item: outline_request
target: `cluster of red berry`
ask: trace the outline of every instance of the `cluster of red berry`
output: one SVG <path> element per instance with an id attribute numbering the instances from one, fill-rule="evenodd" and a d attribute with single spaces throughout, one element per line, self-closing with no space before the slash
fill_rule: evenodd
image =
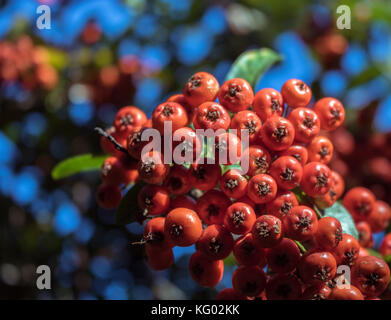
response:
<path id="1" fill-rule="evenodd" d="M 141 110 L 131 106 L 122 108 L 115 117 L 113 126 L 101 140 L 102 149 L 113 156 L 105 161 L 102 168 L 103 183 L 98 190 L 97 199 L 101 206 L 108 208 L 116 207 L 122 199 L 120 185 L 140 180 L 146 183 L 138 194 L 141 220 L 148 219 L 144 229 L 143 239 L 148 263 L 155 271 L 169 268 L 174 262 L 172 247 L 196 245 L 196 252 L 190 257 L 189 270 L 192 277 L 200 286 L 214 287 L 222 280 L 225 259 L 232 253 L 239 267 L 233 273 L 232 282 L 233 288 L 223 290 L 217 295 L 217 299 L 373 299 L 386 289 L 390 279 L 390 269 L 383 260 L 368 254 L 362 247 L 369 244 L 361 238 L 360 243 L 352 236 L 343 232 L 340 221 L 332 217 L 322 217 L 320 210 L 331 206 L 343 195 L 345 186 L 342 177 L 327 166 L 333 156 L 333 145 L 329 139 L 320 133 L 334 130 L 343 123 L 345 115 L 343 104 L 334 98 L 324 98 L 316 102 L 312 109 L 308 107 L 312 96 L 311 89 L 302 81 L 290 78 L 279 91 L 272 89 L 263 89 L 255 94 L 247 81 L 239 78 L 228 80 L 221 87 L 212 74 L 201 72 L 193 75 L 186 84 L 182 94 L 175 95 L 156 107 L 150 120 Z M 236 148 L 235 152 L 248 161 L 248 169 L 245 173 L 241 168 L 195 159 L 189 166 L 163 163 L 163 154 L 152 151 L 147 161 L 140 155 L 147 142 L 140 139 L 144 129 L 155 128 L 163 137 L 165 121 L 171 121 L 173 131 L 179 130 L 183 139 L 172 145 L 191 140 L 194 146 L 199 138 L 194 129 L 244 129 L 248 131 L 249 146 L 241 153 L 241 136 L 226 132 L 215 137 L 215 159 L 222 148 Z M 366 188 L 354 188 L 345 195 L 343 202 L 361 229 L 364 222 L 373 225 L 373 230 L 384 229 L 391 216 L 391 209 L 384 203 L 377 200 Z M 337 267 L 343 265 L 351 269 L 352 285 L 348 286 L 343 277 L 337 275 Z M 229 145 L 220 143 L 223 136 L 230 141 Z"/>
<path id="2" fill-rule="evenodd" d="M 45 48 L 40 46 L 35 46 L 29 36 L 23 36 L 15 42 L 5 40 L 0 42 L 0 84 L 2 81 L 9 82 L 19 80 L 23 84 L 25 88 L 30 89 L 42 88 L 48 90 L 54 87 L 58 81 L 58 75 L 56 69 L 49 64 L 49 54 Z"/>

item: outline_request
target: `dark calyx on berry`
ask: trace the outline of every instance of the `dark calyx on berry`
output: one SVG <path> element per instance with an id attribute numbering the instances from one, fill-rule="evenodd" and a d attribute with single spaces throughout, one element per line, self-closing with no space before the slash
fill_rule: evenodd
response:
<path id="1" fill-rule="evenodd" d="M 294 175 L 294 171 L 289 168 L 286 168 L 284 172 L 282 172 L 280 176 L 281 176 L 282 179 L 286 181 L 290 181 L 292 180 Z"/>
<path id="2" fill-rule="evenodd" d="M 271 192 L 269 184 L 268 184 L 264 182 L 263 182 L 259 184 L 257 184 L 258 194 L 264 196 L 268 195 Z"/>
<path id="3" fill-rule="evenodd" d="M 235 211 L 232 215 L 232 221 L 234 225 L 238 226 L 244 223 L 245 217 L 243 212 L 239 211 Z"/>
<path id="4" fill-rule="evenodd" d="M 273 135 L 279 143 L 287 134 L 286 127 L 284 126 L 280 126 L 273 131 Z"/>
<path id="5" fill-rule="evenodd" d="M 217 110 L 212 110 L 214 111 L 209 111 L 206 116 L 207 120 L 215 122 L 220 116 L 220 112 Z"/>
<path id="6" fill-rule="evenodd" d="M 221 250 L 223 247 L 223 242 L 219 239 L 215 237 L 214 237 L 210 239 L 208 249 L 212 252 L 216 254 L 218 254 Z"/>

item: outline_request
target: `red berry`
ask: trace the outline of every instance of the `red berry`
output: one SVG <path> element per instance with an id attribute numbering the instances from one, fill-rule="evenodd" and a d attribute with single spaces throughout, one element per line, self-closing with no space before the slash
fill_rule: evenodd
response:
<path id="1" fill-rule="evenodd" d="M 228 207 L 225 214 L 224 219 L 224 224 L 229 231 L 235 234 L 239 234 L 240 235 L 248 233 L 251 229 L 256 219 L 255 213 L 251 206 L 245 203 L 241 202 L 236 202 Z"/>
<path id="2" fill-rule="evenodd" d="M 253 176 L 257 174 L 263 174 L 267 172 L 269 168 L 271 161 L 271 157 L 269 153 L 266 148 L 257 145 L 253 145 L 246 149 L 243 153 L 241 159 L 241 165 L 244 170 L 247 166 L 248 168 L 247 174 L 250 176 Z"/>
<path id="3" fill-rule="evenodd" d="M 266 277 L 262 269 L 258 266 L 239 266 L 234 272 L 232 278 L 232 284 L 234 289 L 239 293 L 245 296 L 253 297 L 257 296 L 264 290 L 266 283 Z"/>
<path id="4" fill-rule="evenodd" d="M 246 300 L 246 297 L 238 293 L 232 288 L 227 288 L 225 289 L 224 289 L 217 294 L 215 299 L 218 300 Z"/>
<path id="5" fill-rule="evenodd" d="M 308 152 L 306 148 L 306 147 L 299 145 L 291 145 L 289 148 L 283 151 L 278 155 L 281 156 L 291 156 L 293 157 L 300 162 L 300 163 L 303 167 L 307 162 L 308 158 Z"/>
<path id="6" fill-rule="evenodd" d="M 102 207 L 106 209 L 113 209 L 119 206 L 122 196 L 121 190 L 118 185 L 117 187 L 116 185 L 111 185 L 103 183 L 98 188 L 96 195 L 96 199 L 98 204 Z"/>
<path id="7" fill-rule="evenodd" d="M 215 163 L 211 164 L 207 163 L 210 161 L 214 162 L 212 158 L 212 160 L 204 158 L 202 163 L 199 161 L 194 163 L 190 166 L 189 173 L 190 184 L 200 190 L 204 190 L 205 191 L 214 188 L 218 182 L 221 177 L 221 169 L 220 165 Z"/>
<path id="8" fill-rule="evenodd" d="M 220 189 L 224 192 L 226 196 L 236 199 L 240 198 L 246 195 L 248 182 L 244 175 L 242 175 L 241 171 L 237 169 L 230 169 L 221 177 L 220 182 Z"/>
<path id="9" fill-rule="evenodd" d="M 303 174 L 300 186 L 304 192 L 308 195 L 312 197 L 320 196 L 326 194 L 330 189 L 332 185 L 331 174 L 331 170 L 325 165 L 319 162 L 310 162 L 303 167 Z"/>
<path id="10" fill-rule="evenodd" d="M 144 147 L 148 144 L 152 142 L 152 138 L 150 136 L 148 140 L 144 141 L 142 139 L 143 134 L 145 136 L 148 132 L 149 128 L 145 127 L 142 128 L 130 134 L 129 135 L 127 139 L 127 150 L 130 155 L 134 158 L 137 159 L 141 159 L 142 154 Z"/>
<path id="11" fill-rule="evenodd" d="M 328 164 L 331 160 L 333 155 L 334 148 L 332 142 L 327 138 L 323 136 L 318 136 L 314 138 L 313 138 L 311 142 L 309 143 L 307 147 L 308 153 L 308 160 L 311 162 L 320 162 L 324 164 Z"/>
<path id="12" fill-rule="evenodd" d="M 390 281 L 390 270 L 386 262 L 383 260 L 374 256 L 368 256 L 357 259 L 357 260 L 351 271 L 352 280 L 352 284 L 358 288 L 366 297 L 375 297 L 381 294 L 387 288 Z"/>
<path id="13" fill-rule="evenodd" d="M 277 189 L 277 185 L 274 179 L 270 175 L 264 174 L 257 174 L 251 178 L 248 184 L 248 194 L 249 198 L 257 204 L 261 204 L 270 202 L 276 197 Z"/>
<path id="14" fill-rule="evenodd" d="M 198 72 L 191 77 L 186 84 L 183 89 L 183 94 L 185 98 L 187 103 L 193 107 L 196 107 L 207 101 L 214 101 L 216 98 L 219 91 L 219 84 L 215 77 L 209 73 L 205 72 Z"/>
<path id="15" fill-rule="evenodd" d="M 198 216 L 196 212 L 186 208 L 179 208 L 171 210 L 167 215 L 165 223 L 165 233 L 166 237 L 176 245 L 183 247 L 190 246 L 198 241 L 202 233 L 202 223 Z"/>
<path id="16" fill-rule="evenodd" d="M 295 275 L 291 274 L 276 274 L 269 279 L 266 286 L 266 296 L 268 300 L 296 300 L 300 298 L 301 294 L 301 285 L 299 281 Z"/>
<path id="17" fill-rule="evenodd" d="M 293 189 L 299 185 L 302 178 L 303 173 L 303 169 L 300 163 L 294 158 L 290 156 L 282 156 L 275 160 L 271 165 L 270 170 L 270 174 L 275 180 L 279 188 L 286 189 L 288 190 Z"/>
<path id="18" fill-rule="evenodd" d="M 332 289 L 331 294 L 330 294 L 328 299 L 331 300 L 364 300 L 364 298 L 362 294 L 359 289 L 352 285 L 351 284 L 349 288 L 342 288 L 336 287 Z"/>
<path id="19" fill-rule="evenodd" d="M 310 102 L 312 95 L 311 89 L 306 85 L 303 81 L 295 79 L 290 79 L 284 83 L 281 89 L 281 94 L 285 102 L 289 107 L 294 108 L 305 107 Z"/>
<path id="20" fill-rule="evenodd" d="M 143 237 L 143 241 L 150 247 L 163 250 L 173 247 L 173 243 L 166 237 L 164 232 L 165 218 L 163 217 L 155 217 L 157 218 L 150 219 L 147 223 L 144 228 Z"/>
<path id="21" fill-rule="evenodd" d="M 343 199 L 343 204 L 357 222 L 365 220 L 369 217 L 375 205 L 376 200 L 374 194 L 369 190 L 365 188 L 361 187 L 355 187 L 346 193 Z"/>
<path id="22" fill-rule="evenodd" d="M 218 94 L 219 102 L 228 110 L 232 112 L 237 112 L 248 109 L 252 103 L 254 98 L 254 94 L 250 84 L 246 80 L 239 78 L 236 78 L 225 81 L 220 89 Z"/>
<path id="23" fill-rule="evenodd" d="M 252 233 L 248 233 L 237 239 L 233 248 L 233 254 L 236 260 L 239 265 L 244 265 L 248 266 L 252 265 L 259 266 L 264 266 L 266 263 L 265 254 L 265 250 L 259 247 L 255 244 L 254 239 Z"/>
<path id="24" fill-rule="evenodd" d="M 174 102 L 179 104 L 186 110 L 188 117 L 190 123 L 193 115 L 193 107 L 189 105 L 186 101 L 185 96 L 182 94 L 175 94 L 173 95 L 167 99 L 167 102 Z"/>
<path id="25" fill-rule="evenodd" d="M 266 204 L 266 209 L 265 207 L 267 214 L 269 214 L 275 216 L 281 220 L 289 213 L 292 208 L 299 205 L 299 204 L 296 197 L 294 193 L 290 191 L 280 191 L 279 193 L 278 191 L 276 198 Z"/>
<path id="26" fill-rule="evenodd" d="M 140 179 L 150 184 L 157 184 L 162 183 L 169 173 L 170 168 L 168 164 L 164 164 L 163 156 L 160 152 L 152 151 L 152 152 L 144 154 L 141 159 L 138 165 L 138 170 Z"/>
<path id="27" fill-rule="evenodd" d="M 126 180 L 125 169 L 123 163 L 118 158 L 114 157 L 108 157 L 103 163 L 101 167 L 101 177 L 103 181 L 104 182 L 108 184 L 117 185 L 119 185 L 126 182 L 127 178 Z"/>
<path id="28" fill-rule="evenodd" d="M 175 163 L 180 164 L 187 162 L 192 162 L 199 159 L 200 155 L 202 151 L 203 143 L 202 138 L 196 134 L 194 130 L 188 127 L 184 127 L 176 130 L 173 135 L 172 147 L 173 157 L 175 159 Z"/>
<path id="29" fill-rule="evenodd" d="M 140 209 L 144 211 L 143 215 L 158 215 L 167 212 L 170 206 L 170 195 L 167 189 L 164 187 L 156 185 L 144 185 L 138 195 L 138 205 Z"/>
<path id="30" fill-rule="evenodd" d="M 106 137 L 102 136 L 100 138 L 100 145 L 102 150 L 105 154 L 109 154 L 117 157 L 121 155 L 122 153 L 121 151 L 117 150 L 114 146 Z M 122 133 L 117 132 L 114 126 L 111 127 L 105 130 L 106 132 L 107 133 L 111 135 L 116 141 L 124 147 L 126 148 L 127 144 L 127 137 L 122 135 L 120 134 Z"/>
<path id="31" fill-rule="evenodd" d="M 243 110 L 234 115 L 235 116 L 231 119 L 230 128 L 238 130 L 236 133 L 239 138 L 242 139 L 242 130 L 247 130 L 250 145 L 260 143 L 260 132 L 262 125 L 261 119 L 257 115 L 255 112 L 247 110 Z"/>
<path id="32" fill-rule="evenodd" d="M 114 119 L 114 126 L 117 132 L 124 137 L 126 137 L 130 134 L 136 131 L 140 130 L 147 121 L 147 118 L 144 112 L 138 108 L 133 106 L 127 106 L 120 109 L 117 113 Z"/>
<path id="33" fill-rule="evenodd" d="M 214 224 L 223 224 L 224 218 L 227 208 L 231 205 L 231 201 L 222 191 L 216 190 L 209 190 L 197 200 L 197 211 L 200 217 L 204 223 L 209 225 Z"/>
<path id="34" fill-rule="evenodd" d="M 190 258 L 189 263 L 189 268 L 190 274 L 194 281 L 199 285 L 203 287 L 213 287 L 217 285 L 221 280 L 223 276 L 224 268 L 224 264 L 222 260 L 211 260 L 202 253 L 200 251 L 196 251 Z"/>
<path id="35" fill-rule="evenodd" d="M 304 291 L 302 295 L 302 299 L 305 300 L 327 300 L 331 293 L 332 289 L 327 286 L 328 285 L 323 283 L 319 285 L 314 285 L 306 288 Z"/>
<path id="36" fill-rule="evenodd" d="M 318 115 L 320 119 L 322 129 L 328 131 L 334 130 L 341 125 L 344 121 L 345 116 L 345 112 L 344 108 L 342 104 L 338 99 L 326 97 L 321 99 L 314 104 L 314 110 Z"/>
<path id="37" fill-rule="evenodd" d="M 275 246 L 281 241 L 283 237 L 282 224 L 281 220 L 274 216 L 268 215 L 262 215 L 256 219 L 251 231 L 253 235 L 254 241 L 259 247 L 264 248 L 270 248 Z"/>
<path id="38" fill-rule="evenodd" d="M 298 270 L 301 278 L 305 284 L 310 285 L 319 285 L 328 281 L 332 279 L 335 275 L 337 266 L 336 261 L 334 257 L 331 253 L 324 251 L 318 252 L 307 252 L 301 259 L 298 266 Z"/>
<path id="39" fill-rule="evenodd" d="M 269 88 L 264 88 L 257 93 L 254 98 L 253 104 L 253 108 L 260 118 L 264 122 L 269 118 L 275 115 L 282 116 L 284 109 L 284 102 L 281 94 L 276 90 Z"/>
<path id="40" fill-rule="evenodd" d="M 214 150 L 214 154 L 215 162 L 224 165 L 228 165 L 236 163 L 240 160 L 241 153 L 242 143 L 238 136 L 232 133 L 228 132 L 224 132 L 224 133 L 217 135 L 215 139 Z"/>
<path id="41" fill-rule="evenodd" d="M 192 209 L 190 210 L 196 211 L 196 201 L 191 197 L 187 195 L 181 195 L 171 199 L 170 204 L 170 209 L 174 209 L 182 207 L 183 208 Z"/>
<path id="42" fill-rule="evenodd" d="M 373 209 L 370 214 L 367 220 L 369 224 L 372 231 L 372 232 L 376 233 L 385 230 L 389 224 L 391 217 L 391 209 L 389 205 L 383 201 L 379 200 L 375 201 Z"/>
<path id="43" fill-rule="evenodd" d="M 159 271 L 167 269 L 174 263 L 174 257 L 172 249 L 170 248 L 162 250 L 160 249 L 156 249 L 147 245 L 146 248 L 146 255 L 148 264 L 150 265 L 152 269 Z"/>
<path id="44" fill-rule="evenodd" d="M 295 135 L 295 131 L 293 126 L 290 121 L 282 117 L 274 116 L 267 119 L 263 125 L 261 129 L 261 135 L 263 143 L 270 149 L 274 151 L 281 151 L 286 149 L 291 146 L 294 140 Z"/>
<path id="45" fill-rule="evenodd" d="M 168 175 L 162 184 L 166 187 L 170 194 L 177 195 L 181 195 L 187 193 L 191 188 L 192 187 L 188 176 L 188 169 L 183 166 L 179 165 L 174 165 L 173 168 L 172 166 Z"/>
<path id="46" fill-rule="evenodd" d="M 370 247 L 373 240 L 372 237 L 372 232 L 369 224 L 365 221 L 361 221 L 356 224 L 356 228 L 358 232 L 359 238 L 359 242 L 360 246 L 365 247 L 363 248 Z"/>
<path id="47" fill-rule="evenodd" d="M 337 247 L 336 247 L 331 251 L 335 258 L 338 265 L 346 265 L 350 266 L 350 267 L 354 265 L 356 260 L 357 260 L 360 249 L 360 245 L 358 241 L 352 236 L 348 234 L 344 233 L 342 239 L 339 243 Z"/>
<path id="48" fill-rule="evenodd" d="M 286 235 L 295 240 L 302 241 L 308 240 L 313 237 L 317 230 L 318 226 L 318 221 L 315 212 L 310 208 L 306 206 L 297 206 L 293 207 L 283 220 L 284 231 Z"/>
<path id="49" fill-rule="evenodd" d="M 210 129 L 215 130 L 222 129 L 226 130 L 229 128 L 231 119 L 228 113 L 223 106 L 215 102 L 205 102 L 197 107 L 193 121 L 193 126 L 194 124 L 195 129 L 205 129 L 203 130 Z"/>
<path id="50" fill-rule="evenodd" d="M 331 250 L 337 247 L 342 238 L 343 235 L 341 223 L 336 218 L 332 217 L 324 217 L 318 221 L 318 228 L 315 234 L 315 241 L 318 247 L 327 250 Z"/>
<path id="51" fill-rule="evenodd" d="M 388 233 L 383 239 L 381 243 L 379 248 L 379 252 L 384 256 L 389 255 L 391 255 L 391 233 Z"/>
<path id="52" fill-rule="evenodd" d="M 200 238 L 197 243 L 197 249 L 210 259 L 213 260 L 218 260 L 226 258 L 231 252 L 233 248 L 234 244 L 234 240 L 231 234 L 227 229 L 220 225 L 214 225 L 210 225 L 204 229 L 202 234 Z"/>
<path id="53" fill-rule="evenodd" d="M 294 109 L 289 115 L 288 119 L 292 124 L 295 130 L 295 140 L 300 142 L 307 143 L 311 141 L 320 131 L 320 121 L 317 114 L 313 110 L 306 108 L 303 107 Z"/>
<path id="54" fill-rule="evenodd" d="M 157 129 L 161 134 L 165 134 L 164 124 L 170 122 L 172 126 L 172 132 L 169 132 L 170 134 L 178 129 L 183 127 L 187 125 L 188 121 L 187 113 L 185 109 L 179 104 L 174 102 L 164 102 L 155 108 L 152 114 L 152 122 L 153 128 Z"/>
<path id="55" fill-rule="evenodd" d="M 271 268 L 273 272 L 280 273 L 288 273 L 294 270 L 298 264 L 300 259 L 300 251 L 296 244 L 293 240 L 287 238 L 283 238 L 280 243 L 273 247 L 268 250 L 266 254 L 267 264 Z"/>

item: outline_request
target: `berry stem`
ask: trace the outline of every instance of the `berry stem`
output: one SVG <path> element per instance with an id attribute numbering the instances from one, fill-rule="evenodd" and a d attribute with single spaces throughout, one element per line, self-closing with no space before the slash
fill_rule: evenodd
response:
<path id="1" fill-rule="evenodd" d="M 95 127 L 94 130 L 100 135 L 104 137 L 110 141 L 114 146 L 116 149 L 126 154 L 127 155 L 129 155 L 126 149 L 122 145 L 118 143 L 114 137 L 101 128 L 97 127 Z"/>
<path id="2" fill-rule="evenodd" d="M 297 245 L 302 253 L 306 253 L 307 251 L 303 245 L 298 241 L 295 240 L 296 245 Z"/>

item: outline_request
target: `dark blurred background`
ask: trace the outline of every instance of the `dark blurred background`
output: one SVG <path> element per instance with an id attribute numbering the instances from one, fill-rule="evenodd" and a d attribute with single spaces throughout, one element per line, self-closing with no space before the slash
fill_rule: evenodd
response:
<path id="1" fill-rule="evenodd" d="M 213 73 L 221 83 L 235 58 L 249 48 L 270 47 L 283 55 L 284 60 L 266 73 L 255 88 L 272 87 L 279 90 L 288 78 L 299 78 L 311 85 L 315 99 L 330 95 L 340 99 L 347 109 L 346 126 L 331 135 L 337 151 L 330 167 L 343 175 L 348 186 L 363 185 L 372 189 L 378 197 L 390 203 L 391 177 L 391 8 L 388 0 L 371 1 L 247 0 L 238 1 L 166 0 L 12 0 L 0 2 L 0 282 L 0 299 L 184 299 L 213 298 L 218 290 L 231 286 L 232 265 L 226 264 L 223 281 L 214 289 L 203 289 L 193 282 L 187 270 L 188 258 L 195 248 L 174 248 L 175 265 L 165 272 L 155 272 L 146 265 L 142 248 L 130 244 L 141 237 L 142 227 L 136 222 L 120 228 L 114 224 L 114 212 L 98 208 L 94 194 L 100 181 L 99 172 L 87 173 L 56 181 L 49 175 L 53 166 L 64 158 L 83 153 L 100 154 L 99 139 L 92 131 L 96 125 L 108 127 L 119 107 L 132 104 L 142 108 L 149 117 L 154 107 L 171 95 L 180 91 L 191 74 L 201 70 Z M 49 265 L 52 271 L 52 290 L 38 290 L 35 285 L 37 265 Z M 43 3 L 51 7 L 51 30 L 38 30 L 36 8 Z M 337 7 L 342 4 L 351 8 L 351 30 L 336 29 Z M 384 234 L 375 234 L 375 244 L 379 242 Z"/>

